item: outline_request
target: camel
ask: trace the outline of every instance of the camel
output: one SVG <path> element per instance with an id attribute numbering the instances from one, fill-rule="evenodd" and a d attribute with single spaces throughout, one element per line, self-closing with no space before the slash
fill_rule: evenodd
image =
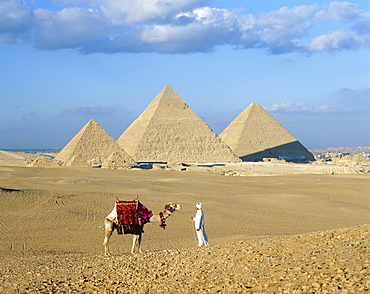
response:
<path id="1" fill-rule="evenodd" d="M 148 223 L 160 223 L 160 227 L 165 228 L 166 226 L 165 222 L 167 218 L 171 216 L 175 211 L 179 211 L 182 208 L 180 204 L 172 203 L 165 205 L 164 211 L 157 214 L 153 214 L 149 219 Z M 110 219 L 109 216 L 116 211 L 112 211 L 112 213 L 107 217 L 106 217 L 104 222 L 105 226 L 105 236 L 103 244 L 105 251 L 105 255 L 111 255 L 108 245 L 109 240 L 112 234 L 115 229 L 119 230 L 119 224 L 118 226 L 115 219 Z M 135 245 L 137 245 L 139 253 L 142 253 L 141 244 L 142 246 L 142 236 L 144 224 L 142 224 L 134 234 L 133 232 L 133 239 L 131 253 L 132 255 L 135 251 Z"/>

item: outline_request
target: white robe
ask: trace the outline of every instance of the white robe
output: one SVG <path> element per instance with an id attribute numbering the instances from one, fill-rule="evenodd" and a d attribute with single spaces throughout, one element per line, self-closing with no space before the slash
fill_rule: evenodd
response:
<path id="1" fill-rule="evenodd" d="M 209 245 L 208 240 L 204 227 L 204 212 L 201 210 L 197 210 L 195 217 L 194 216 L 193 220 L 195 223 L 195 227 L 198 240 L 198 246 L 207 246 Z"/>

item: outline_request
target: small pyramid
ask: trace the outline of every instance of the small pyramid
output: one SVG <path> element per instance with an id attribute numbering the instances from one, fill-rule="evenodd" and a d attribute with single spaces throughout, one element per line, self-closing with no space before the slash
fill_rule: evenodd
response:
<path id="1" fill-rule="evenodd" d="M 46 157 L 42 156 L 41 157 L 37 157 L 33 162 L 29 164 L 29 166 L 36 167 L 50 167 L 52 166 L 52 162 Z"/>
<path id="2" fill-rule="evenodd" d="M 257 103 L 252 103 L 219 135 L 224 142 L 229 145 L 232 150 L 244 161 L 251 161 L 262 160 L 262 158 L 275 158 L 291 160 L 314 160 L 313 156 L 307 149 L 264 109 Z"/>
<path id="3" fill-rule="evenodd" d="M 126 169 L 128 169 L 138 164 L 125 152 L 120 152 L 114 151 L 113 153 L 104 160 L 102 164 L 102 168 L 115 169 L 121 170 Z"/>
<path id="4" fill-rule="evenodd" d="M 117 141 L 122 148 L 137 162 L 194 162 L 198 163 L 211 162 L 240 162 L 240 160 L 231 150 L 191 108 L 186 103 L 170 86 L 166 86 L 152 101 L 143 112 L 127 129 L 120 137 Z"/>
<path id="5" fill-rule="evenodd" d="M 123 158 L 127 158 L 133 162 L 134 162 L 130 157 L 118 144 L 96 121 L 92 119 L 86 124 L 58 154 L 53 160 L 53 163 L 61 165 L 74 166 L 100 166 L 106 158 L 107 158 L 114 152 L 120 154 Z"/>

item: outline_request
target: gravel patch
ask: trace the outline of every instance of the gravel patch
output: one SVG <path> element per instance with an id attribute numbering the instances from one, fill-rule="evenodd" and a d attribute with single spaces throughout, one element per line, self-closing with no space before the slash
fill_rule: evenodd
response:
<path id="1" fill-rule="evenodd" d="M 51 253 L 32 255 L 4 255 L 0 264 L 0 293 L 250 293 L 370 293 L 370 224 L 348 228 L 290 236 L 257 239 L 215 246 L 146 252 L 142 254 L 111 256 L 80 254 L 55 254 Z"/>

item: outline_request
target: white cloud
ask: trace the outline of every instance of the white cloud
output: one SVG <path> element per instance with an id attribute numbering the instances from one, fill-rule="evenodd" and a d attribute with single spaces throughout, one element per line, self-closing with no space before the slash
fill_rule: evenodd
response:
<path id="1" fill-rule="evenodd" d="M 261 47 L 266 47 L 268 51 L 274 54 L 284 53 L 296 51 L 300 51 L 300 43 L 299 39 L 307 35 L 309 29 L 312 25 L 311 17 L 317 9 L 317 5 L 308 6 L 302 5 L 291 8 L 283 7 L 276 11 L 272 11 L 261 15 L 256 19 L 253 30 L 253 34 L 259 38 Z M 247 41 L 246 48 L 249 45 Z"/>
<path id="2" fill-rule="evenodd" d="M 355 20 L 362 16 L 365 12 L 358 9 L 358 4 L 356 4 L 348 2 L 343 2 L 333 1 L 331 2 L 330 2 L 326 10 L 321 10 L 316 14 L 316 18 L 321 21 L 326 21 L 332 19 L 338 22 L 350 22 Z"/>
<path id="3" fill-rule="evenodd" d="M 172 53 L 205 52 L 212 50 L 215 46 L 226 43 L 231 41 L 231 35 L 238 34 L 239 29 L 236 21 L 236 17 L 234 13 L 224 9 L 216 9 L 208 7 L 201 7 L 187 13 L 180 13 L 175 16 L 173 23 L 168 23 L 145 25 L 138 28 L 130 34 L 122 34 L 114 38 L 108 42 L 103 42 L 97 45 L 102 52 L 117 52 L 123 50 L 129 52 L 149 52 Z M 93 45 L 82 48 L 88 52 L 97 50 Z"/>
<path id="4" fill-rule="evenodd" d="M 38 8 L 34 8 L 16 0 L 3 0 L 0 4 L 0 42 L 7 43 L 31 45 L 41 50 L 54 50 L 70 48 L 86 53 L 100 52 L 104 53 L 125 52 L 187 53 L 192 52 L 208 52 L 221 45 L 227 45 L 239 48 L 262 48 L 273 54 L 282 54 L 292 52 L 336 52 L 342 50 L 353 50 L 370 47 L 370 34 L 367 26 L 369 13 L 359 9 L 357 4 L 333 1 L 321 9 L 318 5 L 301 5 L 290 8 L 285 7 L 258 15 L 245 14 L 241 11 L 234 11 L 207 6 L 208 0 L 80 0 L 76 1 L 66 0 L 53 0 L 57 5 L 67 5 L 61 10 Z M 324 31 L 311 37 L 311 43 L 306 41 L 312 31 L 320 31 L 320 24 L 335 19 L 335 28 L 331 31 Z M 348 23 L 353 26 L 348 30 Z M 36 1 L 32 7 L 37 7 Z"/>
<path id="5" fill-rule="evenodd" d="M 32 15 L 26 4 L 17 1 L 11 0 L 4 0 L 0 2 L 0 43 L 11 43 L 16 44 L 25 42 L 30 40 L 27 36 L 29 32 L 28 28 L 32 26 Z"/>
<path id="6" fill-rule="evenodd" d="M 354 46 L 355 41 L 352 36 L 350 36 L 347 32 L 338 30 L 326 35 L 323 35 L 319 36 L 312 40 L 312 42 L 308 47 L 309 51 L 312 52 L 316 52 L 325 51 L 334 52 L 338 50 L 339 49 L 348 49 Z"/>
<path id="7" fill-rule="evenodd" d="M 126 0 L 95 0 L 96 4 L 98 5 L 105 15 L 114 25 L 126 23 L 137 23 L 149 21 L 157 18 L 162 19 L 166 16 L 176 14 L 180 11 L 202 6 L 201 5 L 207 1 L 201 0 Z"/>
<path id="8" fill-rule="evenodd" d="M 105 38 L 113 30 L 107 27 L 106 20 L 97 10 L 82 8 L 66 8 L 62 10 L 55 12 L 49 10 L 37 9 L 33 12 L 35 21 L 39 24 L 35 28 L 34 42 L 38 48 L 45 49 L 77 48 L 88 42 L 101 38 Z"/>
<path id="9" fill-rule="evenodd" d="M 279 104 L 275 104 L 264 107 L 265 110 L 269 112 L 274 112 L 295 113 L 329 113 L 338 112 L 342 110 L 336 107 L 337 106 L 329 105 L 311 106 L 304 102 L 295 103 L 289 102 Z"/>
<path id="10" fill-rule="evenodd" d="M 12 0 L 4 0 L 0 2 L 0 32 L 12 30 L 16 30 L 25 25 L 28 24 L 31 19 L 31 13 L 28 8 L 26 4 L 16 1 Z"/>
<path id="11" fill-rule="evenodd" d="M 176 14 L 175 18 L 188 17 L 186 18 L 191 19 L 195 22 L 202 24 L 206 26 L 211 26 L 215 25 L 216 26 L 229 27 L 233 26 L 237 18 L 234 12 L 230 11 L 226 9 L 222 9 L 207 7 L 202 7 L 194 9 L 190 12 Z"/>
<path id="12" fill-rule="evenodd" d="M 342 50 L 348 50 L 361 48 L 365 48 L 370 46 L 370 34 L 366 34 L 362 33 L 356 34 L 343 30 L 336 30 L 329 34 L 323 35 L 318 36 L 312 40 L 311 44 L 308 45 L 307 48 L 309 52 L 328 52 L 333 53 Z"/>
<path id="13" fill-rule="evenodd" d="M 317 9 L 317 5 L 308 6 L 304 5 L 296 6 L 292 8 L 283 7 L 276 11 L 273 11 L 263 14 L 258 18 L 257 25 L 266 26 L 287 26 L 299 24 L 301 22 L 303 22 L 312 16 Z"/>

